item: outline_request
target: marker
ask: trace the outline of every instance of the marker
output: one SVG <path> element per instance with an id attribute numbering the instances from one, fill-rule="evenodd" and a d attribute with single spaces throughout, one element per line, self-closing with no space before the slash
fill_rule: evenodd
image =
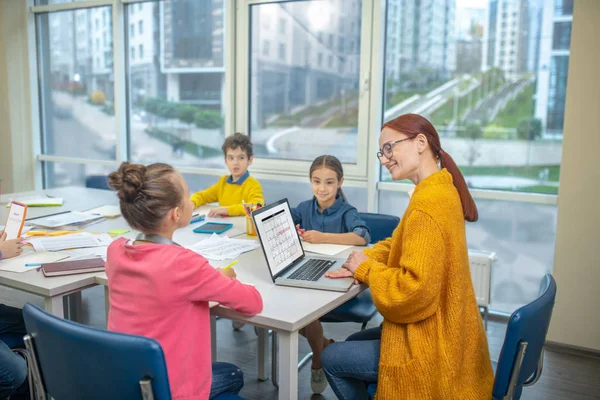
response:
<path id="1" fill-rule="evenodd" d="M 42 265 L 41 263 L 27 263 L 26 262 L 25 267 L 38 267 Z"/>
<path id="2" fill-rule="evenodd" d="M 207 214 L 194 214 L 191 219 L 190 222 L 190 224 L 197 222 L 199 222 L 205 219 L 206 215 Z"/>
<path id="3" fill-rule="evenodd" d="M 235 260 L 229 264 L 224 268 L 223 267 L 223 271 L 224 271 L 230 268 L 238 262 L 238 260 Z"/>

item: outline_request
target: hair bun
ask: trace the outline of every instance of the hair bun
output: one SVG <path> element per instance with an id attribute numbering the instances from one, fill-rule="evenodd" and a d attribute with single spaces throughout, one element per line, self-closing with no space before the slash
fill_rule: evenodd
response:
<path id="1" fill-rule="evenodd" d="M 140 194 L 143 188 L 146 171 L 146 166 L 139 164 L 135 164 L 128 162 L 124 162 L 117 171 L 110 174 L 109 177 L 109 186 L 117 190 L 119 198 L 123 201 L 130 203 L 134 201 Z"/>

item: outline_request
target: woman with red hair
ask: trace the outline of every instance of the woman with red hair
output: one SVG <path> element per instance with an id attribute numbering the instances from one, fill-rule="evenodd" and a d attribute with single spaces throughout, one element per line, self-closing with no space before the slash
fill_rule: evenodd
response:
<path id="1" fill-rule="evenodd" d="M 485 332 L 476 301 L 470 274 L 464 222 L 478 220 L 477 209 L 462 175 L 452 158 L 441 147 L 439 136 L 431 123 L 420 115 L 406 114 L 384 124 L 379 141 L 381 148 L 377 155 L 382 165 L 386 167 L 395 181 L 409 179 L 416 185 L 403 218 L 391 237 L 362 252 L 353 252 L 341 269 L 327 273 L 330 278 L 351 276 L 370 287 L 374 303 L 384 319 L 382 326 L 354 334 L 345 341 L 331 344 L 322 353 L 321 360 L 325 375 L 339 399 L 367 399 L 367 384 L 377 382 L 377 399 L 490 399 L 494 379 Z"/>

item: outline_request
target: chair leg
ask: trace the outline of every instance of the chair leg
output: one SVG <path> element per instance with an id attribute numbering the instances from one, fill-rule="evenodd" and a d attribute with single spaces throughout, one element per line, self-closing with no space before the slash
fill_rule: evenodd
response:
<path id="1" fill-rule="evenodd" d="M 310 352 L 304 356 L 300 361 L 298 364 L 298 370 L 299 370 L 303 367 L 310 361 L 312 360 L 313 356 L 313 352 Z"/>
<path id="2" fill-rule="evenodd" d="M 31 376 L 35 386 L 35 398 L 39 400 L 46 400 L 46 395 L 44 386 L 42 380 L 41 375 L 34 344 L 32 336 L 28 334 L 24 336 L 24 342 L 26 346 L 28 358 L 29 366 L 29 371 L 31 372 Z"/>
<path id="3" fill-rule="evenodd" d="M 489 310 L 487 306 L 485 306 L 484 309 L 484 326 L 486 332 L 488 328 L 488 322 Z"/>

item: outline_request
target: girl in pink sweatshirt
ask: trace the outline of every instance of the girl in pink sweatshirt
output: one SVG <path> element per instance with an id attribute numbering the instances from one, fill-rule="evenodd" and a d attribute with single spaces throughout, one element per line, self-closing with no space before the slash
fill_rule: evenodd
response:
<path id="1" fill-rule="evenodd" d="M 251 316 L 260 312 L 263 306 L 261 296 L 255 288 L 238 281 L 232 268 L 224 271 L 213 268 L 205 258 L 172 242 L 174 230 L 189 226 L 193 210 L 188 187 L 181 175 L 167 164 L 154 164 L 147 166 L 125 162 L 109 176 L 110 186 L 117 190 L 122 214 L 132 228 L 142 232 L 134 241 L 121 238 L 114 241 L 108 248 L 106 271 L 108 278 L 110 309 L 108 320 L 108 330 L 154 338 L 160 343 L 165 355 L 171 391 L 174 399 L 199 400 L 211 399 L 224 392 L 238 393 L 243 385 L 243 373 L 236 366 L 226 363 L 211 363 L 209 301 L 216 301 L 243 314 Z"/>

